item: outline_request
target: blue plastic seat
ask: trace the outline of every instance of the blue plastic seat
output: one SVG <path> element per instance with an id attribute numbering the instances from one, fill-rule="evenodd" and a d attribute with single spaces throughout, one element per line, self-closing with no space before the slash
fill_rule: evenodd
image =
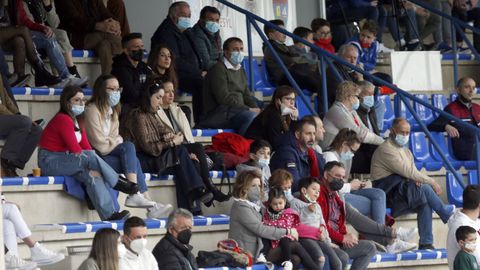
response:
<path id="1" fill-rule="evenodd" d="M 439 146 L 441 150 L 450 162 L 452 164 L 453 168 L 457 170 L 462 166 L 461 162 L 453 158 L 449 153 L 447 143 L 446 145 L 444 134 L 441 132 L 431 132 L 432 138 L 436 141 Z M 443 161 L 440 155 L 434 148 L 433 144 L 430 141 L 429 147 L 430 145 L 430 153 L 434 160 L 439 161 L 443 163 Z"/>
<path id="2" fill-rule="evenodd" d="M 473 185 L 477 185 L 479 184 L 478 179 L 477 171 L 475 170 L 470 170 L 468 173 L 468 180 L 469 184 Z"/>
<path id="3" fill-rule="evenodd" d="M 452 102 L 456 100 L 458 96 L 458 94 L 456 93 L 452 93 L 450 96 L 450 102 Z"/>
<path id="4" fill-rule="evenodd" d="M 261 73 L 261 78 L 265 86 L 270 87 L 276 87 L 270 79 L 266 65 L 266 63 L 265 59 L 262 59 L 261 65 L 261 69 L 260 75 Z"/>
<path id="5" fill-rule="evenodd" d="M 252 59 L 252 65 L 253 75 L 254 87 L 253 87 L 256 91 L 260 91 L 262 92 L 264 96 L 269 96 L 273 95 L 275 89 L 276 88 L 269 84 L 269 82 L 265 83 L 265 82 L 262 76 L 262 72 L 261 72 L 256 59 Z M 246 72 L 248 85 L 249 83 L 250 85 L 250 80 L 249 76 L 250 76 L 248 61 L 248 57 L 247 59 L 244 59 L 242 64 Z"/>
<path id="6" fill-rule="evenodd" d="M 475 160 L 469 160 L 463 161 L 465 160 L 459 160 L 459 162 L 461 162 L 463 167 L 468 170 L 472 170 L 477 169 L 476 162 Z M 452 144 L 452 138 L 448 136 L 447 137 L 448 148 L 449 154 L 453 157 L 455 157 Z"/>
<path id="7" fill-rule="evenodd" d="M 386 131 L 388 129 L 392 126 L 393 121 L 395 118 L 395 117 L 391 100 L 389 95 L 383 95 L 379 97 L 379 101 L 382 101 L 385 105 L 385 109 L 384 120 L 383 118 L 384 123 L 382 132 Z"/>
<path id="8" fill-rule="evenodd" d="M 411 113 L 407 108 L 405 104 L 401 101 L 398 104 L 397 101 L 399 100 L 399 96 L 397 94 L 394 98 L 394 105 L 400 104 L 400 115 L 398 116 L 405 118 L 410 124 L 412 128 L 412 130 L 415 125 L 416 124 L 412 114 Z M 410 102 L 409 100 L 408 102 Z"/>
<path id="9" fill-rule="evenodd" d="M 445 110 L 444 109 L 448 104 L 447 100 L 445 96 L 446 95 L 438 94 L 433 94 L 432 97 L 432 105 L 437 108 L 441 110 Z M 436 118 L 438 117 L 438 113 L 434 112 L 433 113 L 434 117 Z"/>
<path id="10" fill-rule="evenodd" d="M 307 106 L 305 104 L 300 97 L 297 96 L 296 99 L 296 106 L 298 110 L 299 114 L 299 118 L 303 118 L 305 116 L 313 114 L 309 111 L 309 110 Z M 309 98 L 311 97 L 306 97 Z M 311 103 L 310 104 L 311 106 Z"/>
<path id="11" fill-rule="evenodd" d="M 446 175 L 446 185 L 447 197 L 450 204 L 454 204 L 457 207 L 462 207 L 463 205 L 463 188 L 456 180 L 453 174 L 449 171 L 448 171 Z"/>
<path id="12" fill-rule="evenodd" d="M 431 123 L 434 119 L 433 114 L 431 109 L 416 102 L 414 102 L 414 108 L 420 119 L 423 123 L 427 125 Z M 414 96 L 416 97 L 427 103 L 428 103 L 428 96 L 424 94 L 418 94 Z"/>
<path id="13" fill-rule="evenodd" d="M 439 161 L 434 160 L 431 156 L 429 151 L 427 142 L 425 134 L 422 132 L 412 132 L 410 136 L 410 148 L 414 157 L 416 163 L 420 163 L 424 168 L 429 171 L 436 171 L 440 169 L 443 165 L 443 163 Z M 419 167 L 417 164 L 417 168 Z"/>

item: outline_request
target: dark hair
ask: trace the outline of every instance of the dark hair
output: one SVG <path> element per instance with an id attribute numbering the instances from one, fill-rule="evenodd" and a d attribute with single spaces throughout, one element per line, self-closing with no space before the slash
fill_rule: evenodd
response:
<path id="1" fill-rule="evenodd" d="M 168 15 L 171 16 L 178 11 L 178 9 L 182 6 L 189 6 L 188 2 L 184 1 L 177 1 L 170 5 L 168 12 Z"/>
<path id="2" fill-rule="evenodd" d="M 303 177 L 305 178 L 301 178 L 299 182 L 299 190 L 301 190 L 301 188 L 305 188 L 307 189 L 311 184 L 316 183 L 320 185 L 320 183 L 321 183 L 319 179 L 315 177 Z"/>
<path id="3" fill-rule="evenodd" d="M 326 26 L 330 27 L 330 23 L 326 20 L 322 18 L 316 18 L 312 20 L 310 25 L 313 32 L 317 32 L 321 27 Z"/>
<path id="4" fill-rule="evenodd" d="M 271 33 L 278 31 L 270 27 L 265 24 L 264 27 L 264 32 L 268 39 L 268 35 Z M 269 22 L 277 26 L 283 26 L 285 25 L 283 21 L 284 20 L 277 19 L 275 20 L 270 20 Z"/>
<path id="5" fill-rule="evenodd" d="M 458 88 L 460 87 L 469 80 L 474 80 L 470 77 L 463 77 L 461 78 L 457 81 L 456 86 Z"/>
<path id="6" fill-rule="evenodd" d="M 467 238 L 469 234 L 475 234 L 477 233 L 475 229 L 473 227 L 467 226 L 461 226 L 456 230 L 455 234 L 457 242 L 461 240 L 465 241 Z"/>
<path id="7" fill-rule="evenodd" d="M 282 188 L 278 187 L 273 187 L 269 190 L 268 194 L 268 198 L 267 202 L 269 206 L 270 205 L 273 199 L 280 198 L 284 199 L 286 203 L 286 207 L 284 208 L 287 208 L 288 202 L 286 198 L 285 194 Z"/>
<path id="8" fill-rule="evenodd" d="M 217 14 L 220 16 L 221 16 L 221 14 L 219 10 L 215 7 L 211 6 L 206 6 L 202 8 L 200 12 L 200 19 L 204 21 L 208 13 L 212 13 Z"/>
<path id="9" fill-rule="evenodd" d="M 258 140 L 253 141 L 250 145 L 249 153 L 253 153 L 254 154 L 262 148 L 265 147 L 267 147 L 271 149 L 271 146 L 269 142 L 265 140 L 261 139 L 256 139 Z"/>
<path id="10" fill-rule="evenodd" d="M 361 145 L 361 141 L 358 138 L 357 134 L 355 131 L 348 128 L 343 128 L 337 134 L 329 147 L 330 150 L 337 150 L 341 148 L 344 142 L 349 146 L 351 146 L 357 143 Z"/>
<path id="11" fill-rule="evenodd" d="M 316 122 L 313 120 L 309 118 L 305 118 L 305 117 L 295 123 L 294 128 L 294 132 L 301 132 L 305 125 L 311 125 L 315 127 L 316 129 Z"/>
<path id="12" fill-rule="evenodd" d="M 361 28 L 362 31 L 364 31 L 364 30 L 374 34 L 375 35 L 377 34 L 378 30 L 378 25 L 376 21 L 372 20 L 367 20 L 363 25 Z"/>
<path id="13" fill-rule="evenodd" d="M 239 42 L 243 44 L 243 42 L 240 38 L 236 37 L 232 37 L 228 38 L 228 39 L 224 41 L 223 46 L 224 47 L 222 47 L 224 51 L 229 49 L 230 44 L 234 42 Z"/>
<path id="14" fill-rule="evenodd" d="M 480 204 L 480 185 L 469 185 L 464 188 L 463 195 L 462 194 L 463 200 L 463 209 L 473 210 L 478 208 Z"/>
<path id="15" fill-rule="evenodd" d="M 152 78 L 153 80 L 162 79 L 160 80 L 170 81 L 174 84 L 174 88 L 178 90 L 178 80 L 176 70 L 175 57 L 170 48 L 163 44 L 161 44 L 154 47 L 151 51 L 148 58 L 147 62 L 148 66 L 153 70 Z M 162 49 L 167 49 L 171 56 L 171 62 L 169 68 L 165 69 L 165 74 L 158 74 L 157 68 L 159 55 Z"/>
<path id="16" fill-rule="evenodd" d="M 119 262 L 118 247 L 118 238 L 120 237 L 120 233 L 116 230 L 111 228 L 104 228 L 97 231 L 94 236 L 90 253 L 88 258 L 92 258 L 97 264 L 99 269 L 104 269 L 115 270 L 119 269 Z"/>
<path id="17" fill-rule="evenodd" d="M 121 41 L 123 49 L 124 48 L 126 48 L 128 44 L 128 42 L 134 39 L 142 39 L 142 33 L 136 32 L 132 32 L 134 33 L 130 33 L 124 36 Z"/>
<path id="18" fill-rule="evenodd" d="M 113 79 L 118 80 L 115 76 L 108 74 L 100 75 L 96 80 L 93 87 L 92 97 L 88 102 L 88 104 L 95 104 L 100 113 L 102 119 L 105 119 L 109 105 L 108 102 L 108 96 L 106 86 L 106 81 Z M 113 118 L 117 120 L 121 110 L 121 104 L 119 103 L 113 107 Z"/>
<path id="19" fill-rule="evenodd" d="M 131 229 L 131 228 L 140 227 L 146 227 L 146 224 L 143 219 L 140 218 L 136 216 L 133 216 L 129 218 L 124 222 L 123 230 L 125 235 L 130 235 Z"/>
<path id="20" fill-rule="evenodd" d="M 70 99 L 80 92 L 80 93 L 84 93 L 82 89 L 83 88 L 81 88 L 77 86 L 66 86 L 62 91 L 61 95 L 60 96 L 60 108 L 59 112 L 69 115 L 74 121 L 75 117 L 72 112 L 70 103 Z"/>
<path id="21" fill-rule="evenodd" d="M 277 86 L 273 94 L 271 101 L 265 110 L 266 111 L 274 111 L 279 114 L 281 114 L 280 108 L 277 103 L 276 100 L 280 100 L 284 97 L 293 93 L 294 93 L 296 97 L 296 93 L 294 89 L 290 86 L 286 85 L 279 85 L 281 86 Z M 286 132 L 289 131 L 291 122 L 292 121 L 291 117 L 287 116 L 283 116 L 285 117 L 281 117 L 282 124 L 281 122 L 282 131 Z M 270 115 L 266 113 L 262 115 L 262 121 L 261 121 L 264 126 L 271 120 L 268 116 Z"/>
<path id="22" fill-rule="evenodd" d="M 159 80 L 147 84 L 146 88 L 142 91 L 141 96 L 140 102 L 139 103 L 139 107 L 142 111 L 147 112 L 151 112 L 152 110 L 150 101 L 152 96 L 157 93 L 161 90 L 163 89 L 163 82 Z"/>
<path id="23" fill-rule="evenodd" d="M 305 39 L 307 38 L 309 34 L 313 34 L 313 31 L 310 29 L 305 27 L 301 27 L 301 26 L 294 29 L 293 34 L 294 34 L 300 37 Z M 294 41 L 297 42 L 299 41 Z"/>
<path id="24" fill-rule="evenodd" d="M 331 162 L 327 162 L 324 166 L 324 171 L 326 172 L 330 172 L 334 167 L 338 167 L 345 168 L 344 164 L 338 161 L 329 161 Z"/>

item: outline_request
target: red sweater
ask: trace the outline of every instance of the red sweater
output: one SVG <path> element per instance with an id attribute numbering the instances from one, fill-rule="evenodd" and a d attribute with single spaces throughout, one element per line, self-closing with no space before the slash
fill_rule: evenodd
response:
<path id="1" fill-rule="evenodd" d="M 85 129 L 81 129 L 82 140 L 78 144 L 75 134 L 75 129 L 74 122 L 69 115 L 59 112 L 54 117 L 48 124 L 45 128 L 43 132 L 39 143 L 39 147 L 52 152 L 64 152 L 79 153 L 83 150 L 92 150 L 86 134 Z"/>
<path id="2" fill-rule="evenodd" d="M 327 188 L 323 184 L 320 190 L 320 194 L 317 201 L 321 207 L 323 216 L 327 225 L 327 230 L 333 242 L 338 245 L 342 244 L 344 236 L 347 232 L 345 224 L 345 209 L 344 204 L 337 193 L 335 195 L 335 200 L 340 207 L 340 214 L 338 223 L 339 225 L 338 231 L 333 229 L 329 224 L 329 220 L 330 208 L 328 202 L 328 196 L 329 192 Z"/>
<path id="3" fill-rule="evenodd" d="M 28 17 L 26 11 L 25 12 L 24 1 L 22 0 L 18 1 L 15 2 L 17 2 L 16 6 L 17 12 L 17 21 L 18 25 L 22 25 L 25 26 L 31 30 L 40 32 L 45 33 L 47 28 L 45 25 L 38 23 L 35 22 Z"/>

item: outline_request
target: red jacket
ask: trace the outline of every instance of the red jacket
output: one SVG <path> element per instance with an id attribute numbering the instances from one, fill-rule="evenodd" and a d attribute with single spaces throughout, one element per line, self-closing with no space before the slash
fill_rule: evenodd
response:
<path id="1" fill-rule="evenodd" d="M 75 129 L 74 123 L 70 116 L 64 113 L 58 112 L 54 117 L 48 124 L 45 128 L 43 132 L 39 143 L 39 147 L 52 152 L 62 152 L 79 153 L 83 150 L 93 150 L 89 142 L 84 128 L 81 128 L 81 133 L 82 137 L 80 142 L 78 144 L 75 134 Z"/>
<path id="2" fill-rule="evenodd" d="M 16 0 L 17 18 L 18 22 L 17 20 L 18 25 L 22 25 L 27 27 L 28 28 L 33 31 L 37 31 L 43 33 L 45 33 L 48 27 L 40 23 L 38 23 L 30 19 L 27 15 L 26 10 L 25 12 L 24 1 L 22 0 Z"/>
<path id="3" fill-rule="evenodd" d="M 328 203 L 328 194 L 329 192 L 327 188 L 322 184 L 319 197 L 318 196 L 317 202 L 321 207 L 324 219 L 327 225 L 327 230 L 332 240 L 335 244 L 341 245 L 343 241 L 344 236 L 347 232 L 345 222 L 345 210 L 344 203 L 339 197 L 338 193 L 335 193 L 335 200 L 340 207 L 339 226 L 338 231 L 330 227 L 329 223 L 329 219 L 330 209 Z"/>

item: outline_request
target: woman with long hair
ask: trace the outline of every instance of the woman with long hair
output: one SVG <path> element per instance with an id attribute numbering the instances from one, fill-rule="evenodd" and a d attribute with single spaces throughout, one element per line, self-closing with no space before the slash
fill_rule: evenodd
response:
<path id="1" fill-rule="evenodd" d="M 125 255 L 127 250 L 121 241 L 120 233 L 116 230 L 109 228 L 105 228 L 97 231 L 95 234 L 92 245 L 91 251 L 88 257 L 80 266 L 77 270 L 119 270 L 119 259 Z"/>
<path id="2" fill-rule="evenodd" d="M 169 48 L 165 45 L 160 45 L 154 47 L 150 53 L 148 59 L 147 63 L 152 70 L 152 80 L 171 81 L 176 89 L 178 88 L 178 82 L 177 75 L 175 67 L 175 61 L 174 56 Z"/>

